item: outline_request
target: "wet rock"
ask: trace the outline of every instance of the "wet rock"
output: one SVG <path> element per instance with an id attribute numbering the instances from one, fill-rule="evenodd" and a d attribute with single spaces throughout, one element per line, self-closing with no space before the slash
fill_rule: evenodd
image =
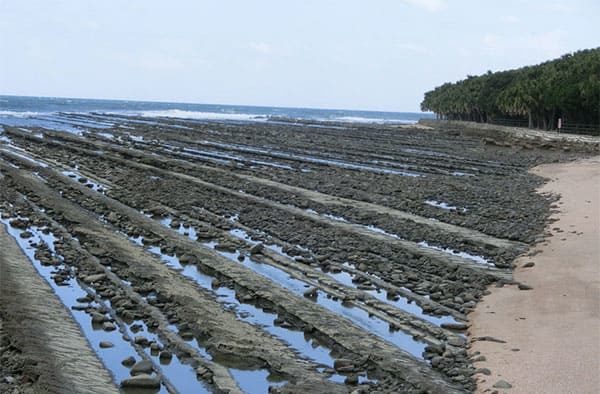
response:
<path id="1" fill-rule="evenodd" d="M 114 347 L 114 344 L 112 342 L 108 341 L 102 341 L 99 343 L 99 347 L 102 348 L 110 348 Z"/>
<path id="2" fill-rule="evenodd" d="M 307 290 L 303 293 L 304 297 L 311 298 L 317 298 L 318 294 L 318 289 L 314 287 L 311 288 Z"/>
<path id="3" fill-rule="evenodd" d="M 506 343 L 506 341 L 490 336 L 478 336 L 480 337 L 475 337 L 474 336 L 473 341 L 486 341 L 500 343 Z"/>
<path id="4" fill-rule="evenodd" d="M 344 359 L 340 358 L 341 359 L 336 359 L 334 362 L 334 369 L 339 372 L 351 372 L 353 371 L 355 367 L 353 361 L 348 359 Z"/>
<path id="5" fill-rule="evenodd" d="M 475 374 L 482 374 L 487 376 L 491 375 L 491 371 L 487 368 L 480 368 L 474 371 Z"/>
<path id="6" fill-rule="evenodd" d="M 443 328 L 451 330 L 455 330 L 459 331 L 466 330 L 468 327 L 468 325 L 464 323 L 442 323 L 441 326 Z"/>
<path id="7" fill-rule="evenodd" d="M 133 365 L 130 370 L 130 374 L 134 376 L 136 375 L 143 374 L 148 374 L 152 373 L 153 369 L 153 365 L 151 361 L 147 360 L 141 360 Z"/>
<path id="8" fill-rule="evenodd" d="M 452 346 L 461 347 L 466 345 L 466 341 L 464 338 L 459 336 L 455 336 L 448 339 L 447 343 Z"/>
<path id="9" fill-rule="evenodd" d="M 129 357 L 121 361 L 121 364 L 125 366 L 129 367 L 135 364 L 136 361 L 134 357 L 132 356 Z"/>
<path id="10" fill-rule="evenodd" d="M 126 388 L 149 389 L 156 389 L 160 388 L 160 380 L 156 377 L 145 374 L 140 374 L 124 380 L 120 384 L 121 388 Z"/>
<path id="11" fill-rule="evenodd" d="M 29 225 L 29 221 L 20 219 L 14 219 L 9 222 L 9 224 L 10 226 L 18 229 L 26 229 Z"/>
<path id="12" fill-rule="evenodd" d="M 30 231 L 23 231 L 25 232 L 21 232 L 19 236 L 23 239 L 28 239 L 34 236 L 33 235 Z"/>
<path id="13" fill-rule="evenodd" d="M 91 316 L 92 318 L 92 323 L 95 324 L 101 324 L 107 320 L 107 318 L 104 314 L 97 312 L 92 312 Z"/>
<path id="14" fill-rule="evenodd" d="M 356 385 L 359 383 L 359 379 L 358 375 L 354 374 L 347 376 L 344 382 L 348 385 Z"/>
<path id="15" fill-rule="evenodd" d="M 108 331 L 112 331 L 116 330 L 116 326 L 111 322 L 104 322 L 102 326 L 103 330 Z"/>
<path id="16" fill-rule="evenodd" d="M 264 245 L 261 243 L 259 243 L 250 248 L 250 254 L 254 255 L 257 254 L 261 254 L 264 249 Z"/>
<path id="17" fill-rule="evenodd" d="M 504 380 L 500 380 L 494 384 L 493 387 L 496 388 L 504 389 L 508 389 L 512 388 L 512 385 Z"/>
<path id="18" fill-rule="evenodd" d="M 134 343 L 144 347 L 148 346 L 149 342 L 147 338 L 142 336 L 135 336 L 134 339 Z"/>
<path id="19" fill-rule="evenodd" d="M 206 368 L 202 366 L 201 366 L 196 369 L 196 371 L 197 375 L 203 379 L 209 381 L 212 379 L 213 375 L 213 373 L 209 370 Z"/>
<path id="20" fill-rule="evenodd" d="M 102 273 L 99 274 L 89 275 L 88 275 L 83 278 L 83 281 L 88 284 L 95 283 L 93 282 L 98 282 L 106 278 L 106 274 Z"/>
<path id="21" fill-rule="evenodd" d="M 159 355 L 159 359 L 161 363 L 169 363 L 173 356 L 171 352 L 166 350 L 163 350 Z"/>

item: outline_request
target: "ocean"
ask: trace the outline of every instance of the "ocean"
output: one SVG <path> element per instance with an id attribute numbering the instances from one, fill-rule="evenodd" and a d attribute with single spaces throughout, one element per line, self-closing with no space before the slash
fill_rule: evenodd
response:
<path id="1" fill-rule="evenodd" d="M 266 121 L 282 118 L 330 122 L 349 122 L 391 124 L 408 124 L 415 123 L 422 118 L 432 118 L 431 114 L 426 113 L 343 110 L 274 107 L 163 102 L 88 99 L 22 96 L 0 96 L 0 125 L 17 126 L 41 127 L 58 130 L 71 131 L 84 127 L 103 128 L 103 123 L 78 124 L 65 118 L 65 114 L 87 114 L 91 113 L 154 118 L 165 117 L 211 121 L 256 122 Z"/>

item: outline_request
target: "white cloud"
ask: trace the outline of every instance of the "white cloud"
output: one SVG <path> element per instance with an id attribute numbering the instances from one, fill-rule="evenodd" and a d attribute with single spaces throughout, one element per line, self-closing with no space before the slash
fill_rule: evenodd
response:
<path id="1" fill-rule="evenodd" d="M 268 43 L 262 42 L 253 42 L 249 44 L 250 48 L 259 53 L 265 55 L 272 53 L 272 47 Z"/>
<path id="2" fill-rule="evenodd" d="M 430 12 L 437 12 L 445 9 L 447 5 L 445 0 L 404 0 L 404 2 L 417 7 L 422 8 Z"/>

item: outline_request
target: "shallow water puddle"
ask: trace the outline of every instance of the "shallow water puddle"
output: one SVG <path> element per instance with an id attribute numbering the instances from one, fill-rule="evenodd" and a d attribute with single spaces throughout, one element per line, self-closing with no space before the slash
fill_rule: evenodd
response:
<path id="1" fill-rule="evenodd" d="M 195 265 L 183 265 L 176 256 L 171 256 L 161 253 L 160 247 L 151 247 L 147 250 L 158 256 L 170 267 L 179 271 L 185 276 L 191 279 L 203 288 L 216 294 L 218 298 L 218 302 L 225 305 L 230 309 L 234 310 L 239 319 L 261 327 L 273 335 L 279 338 L 288 344 L 301 355 L 329 367 L 333 367 L 334 360 L 329 354 L 329 350 L 320 346 L 312 340 L 305 338 L 303 331 L 295 331 L 278 326 L 274 323 L 278 314 L 265 312 L 261 309 L 250 304 L 242 303 L 236 299 L 235 291 L 227 287 L 220 287 L 215 290 L 212 287 L 213 277 L 207 275 L 198 270 Z"/>
<path id="2" fill-rule="evenodd" d="M 426 249 L 436 250 L 447 254 L 464 258 L 483 265 L 494 266 L 494 264 L 483 256 L 471 254 L 467 252 L 459 251 L 449 248 L 441 247 L 430 244 L 426 241 L 417 242 L 417 246 Z M 390 233 L 383 229 L 373 225 L 365 225 L 352 222 L 342 217 L 329 214 L 321 214 L 312 209 L 304 209 L 305 212 L 327 218 L 333 220 L 348 223 L 357 227 L 363 228 L 374 233 L 378 233 L 393 238 L 401 240 L 405 240 L 405 239 L 396 234 Z"/>
<path id="3" fill-rule="evenodd" d="M 439 326 L 444 323 L 456 323 L 457 321 L 451 315 L 437 317 L 425 313 L 421 307 L 407 298 L 397 295 L 392 298 L 388 298 L 387 290 L 367 290 L 365 292 L 380 300 Z M 340 272 L 336 273 L 330 272 L 325 273 L 340 283 L 353 288 L 358 288 L 358 285 L 353 282 L 353 276 L 347 272 Z M 230 234 L 253 245 L 259 242 L 252 239 L 246 231 L 239 229 L 234 229 L 229 231 Z M 264 247 L 269 249 L 281 255 L 295 261 L 294 257 L 284 252 L 281 246 L 273 244 L 264 244 Z M 295 246 L 300 250 L 310 252 L 310 250 L 299 245 Z M 325 272 L 318 267 L 313 267 L 318 271 Z M 355 267 L 349 264 L 345 264 L 351 268 L 356 269 Z M 340 219 L 345 221 L 345 219 L 341 218 Z"/>
<path id="4" fill-rule="evenodd" d="M 377 167 L 364 164 L 354 163 L 336 159 L 324 159 L 313 156 L 302 155 L 279 151 L 262 149 L 246 146 L 213 142 L 206 140 L 198 142 L 205 145 L 220 147 L 267 155 L 287 159 L 291 158 L 317 164 L 331 165 L 343 168 L 358 170 L 362 170 L 379 173 L 405 176 L 412 177 L 420 177 L 424 175 L 411 172 L 392 169 L 381 167 Z"/>
<path id="5" fill-rule="evenodd" d="M 489 266 L 495 267 L 494 263 L 493 263 L 484 257 L 483 256 L 475 255 L 465 252 L 460 251 L 456 251 L 449 248 L 445 248 L 428 244 L 425 240 L 418 243 L 419 246 L 424 248 L 437 250 L 448 254 L 464 258 L 479 264 Z"/>
<path id="6" fill-rule="evenodd" d="M 54 246 L 55 236 L 51 233 L 46 234 L 36 226 L 32 226 L 26 229 L 34 235 L 28 239 L 24 239 L 20 236 L 23 231 L 10 226 L 11 219 L 0 219 L 5 226 L 8 232 L 15 240 L 21 249 L 31 262 L 37 271 L 51 287 L 60 300 L 70 312 L 79 325 L 83 334 L 102 362 L 112 375 L 117 383 L 130 377 L 129 369 L 121 364 L 122 360 L 130 356 L 136 356 L 137 352 L 129 342 L 123 339 L 122 335 L 118 330 L 108 331 L 95 329 L 92 325 L 90 317 L 84 310 L 71 309 L 83 305 L 76 300 L 88 294 L 73 277 L 59 286 L 52 278 L 53 273 L 57 270 L 57 267 L 43 265 L 39 259 L 35 257 L 36 248 L 32 244 L 39 244 L 43 241 L 48 247 L 52 254 L 62 260 L 56 253 Z M 110 342 L 115 346 L 110 348 L 103 348 L 99 345 L 102 340 Z M 161 385 L 161 392 L 166 393 L 166 388 Z M 98 306 L 93 301 L 89 306 Z"/>
<path id="7" fill-rule="evenodd" d="M 90 188 L 95 191 L 105 194 L 105 191 L 109 188 L 102 184 L 92 181 L 86 177 L 85 177 L 79 173 L 77 167 L 71 170 L 67 170 L 60 172 L 64 175 L 77 180 L 80 183 Z"/>
<path id="8" fill-rule="evenodd" d="M 434 200 L 425 200 L 425 204 L 438 208 L 450 211 L 456 211 L 465 212 L 468 210 L 465 208 L 460 208 L 456 206 L 451 205 L 445 202 L 442 202 Z"/>
<path id="9" fill-rule="evenodd" d="M 366 330 L 392 343 L 416 357 L 421 358 L 425 348 L 425 343 L 414 340 L 411 336 L 399 331 L 390 331 L 388 323 L 378 318 L 369 316 L 369 313 L 359 308 L 344 306 L 341 300 L 335 300 L 328 298 L 325 292 L 318 289 L 316 303 L 337 314 L 345 317 Z M 288 273 L 276 267 L 258 262 L 247 256 L 241 256 L 240 252 L 224 252 L 216 249 L 217 242 L 208 242 L 202 244 L 214 250 L 222 256 L 232 261 L 247 267 L 287 289 L 299 296 L 303 297 L 305 292 L 311 286 L 305 282 L 291 277 Z M 165 226 L 170 228 L 171 218 L 164 218 L 160 222 Z M 242 230 L 238 230 L 234 233 L 247 237 Z M 178 231 L 180 232 L 186 228 L 181 225 Z M 176 257 L 168 257 L 165 259 L 173 259 Z"/>

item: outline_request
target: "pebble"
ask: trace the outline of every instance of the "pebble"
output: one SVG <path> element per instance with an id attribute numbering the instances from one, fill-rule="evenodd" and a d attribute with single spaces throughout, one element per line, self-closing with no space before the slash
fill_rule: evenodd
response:
<path id="1" fill-rule="evenodd" d="M 132 356 L 131 356 L 127 358 L 123 360 L 122 360 L 121 364 L 128 367 L 134 365 L 136 361 L 134 357 Z"/>
<path id="2" fill-rule="evenodd" d="M 512 385 L 509 383 L 503 380 L 500 380 L 493 385 L 494 388 L 507 389 L 512 388 Z"/>
<path id="3" fill-rule="evenodd" d="M 99 347 L 102 348 L 110 348 L 114 347 L 114 344 L 112 342 L 108 341 L 102 341 L 99 343 Z"/>
<path id="4" fill-rule="evenodd" d="M 153 369 L 153 366 L 151 361 L 147 360 L 141 360 L 133 365 L 130 370 L 130 374 L 132 375 L 147 374 L 152 373 Z"/>
<path id="5" fill-rule="evenodd" d="M 111 322 L 104 322 L 102 326 L 104 331 L 112 331 L 116 330 L 116 326 Z"/>
<path id="6" fill-rule="evenodd" d="M 152 389 L 156 389 L 160 388 L 160 380 L 156 377 L 145 374 L 140 374 L 127 379 L 123 380 L 120 385 L 123 388 L 135 388 Z"/>

